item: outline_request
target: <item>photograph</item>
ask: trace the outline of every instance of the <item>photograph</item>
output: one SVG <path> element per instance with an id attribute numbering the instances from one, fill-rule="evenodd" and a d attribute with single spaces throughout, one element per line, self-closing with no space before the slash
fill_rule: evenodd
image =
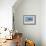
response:
<path id="1" fill-rule="evenodd" d="M 24 15 L 23 19 L 23 23 L 29 25 L 27 24 L 34 25 L 36 24 L 36 16 L 34 15 Z"/>

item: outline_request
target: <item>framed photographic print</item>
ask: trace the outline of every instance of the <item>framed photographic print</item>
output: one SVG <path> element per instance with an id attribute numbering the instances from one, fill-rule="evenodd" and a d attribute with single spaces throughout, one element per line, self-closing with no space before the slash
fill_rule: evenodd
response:
<path id="1" fill-rule="evenodd" d="M 23 18 L 23 23 L 27 25 L 31 24 L 29 25 L 35 25 L 36 23 L 36 16 L 34 15 L 24 15 Z"/>

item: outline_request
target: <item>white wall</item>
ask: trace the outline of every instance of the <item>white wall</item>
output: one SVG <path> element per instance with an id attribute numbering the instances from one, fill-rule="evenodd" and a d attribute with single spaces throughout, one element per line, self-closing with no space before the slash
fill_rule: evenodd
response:
<path id="1" fill-rule="evenodd" d="M 15 0 L 0 0 L 0 27 L 6 27 L 10 29 L 12 28 L 12 8 L 13 4 L 17 1 Z"/>
<path id="2" fill-rule="evenodd" d="M 45 34 L 46 35 L 45 31 L 46 32 L 45 30 L 46 30 L 45 26 L 46 27 L 45 25 L 46 25 L 46 21 L 45 22 L 46 14 L 45 13 L 46 10 L 45 10 L 45 7 L 46 7 L 45 5 L 46 5 L 45 2 L 46 2 L 45 0 L 42 0 L 40 1 L 40 0 L 23 0 L 22 3 L 19 4 L 19 3 L 17 3 L 13 7 L 14 16 L 15 18 L 14 19 L 15 19 L 15 26 L 18 31 L 23 33 L 25 38 L 27 37 L 28 39 L 33 39 L 35 42 L 36 43 L 36 46 L 46 46 L 45 42 L 46 43 L 45 39 L 46 40 L 45 38 L 46 38 Z M 36 15 L 36 25 L 25 25 L 23 24 L 23 15 Z M 40 45 L 41 43 L 42 45 Z M 16 5 L 17 4 L 17 6 Z M 45 17 L 43 18 L 43 17 Z M 44 16 L 43 16 L 44 15 Z M 44 38 L 43 37 L 44 37 Z M 42 39 L 43 38 L 43 39 Z M 43 39 L 44 39 L 44 40 Z"/>
<path id="3" fill-rule="evenodd" d="M 42 4 L 41 7 L 41 31 L 42 35 L 41 33 L 42 42 L 42 46 L 46 46 L 46 0 L 42 0 L 41 3 Z"/>
<path id="4" fill-rule="evenodd" d="M 16 7 L 14 4 L 14 9 L 12 10 L 15 10 L 14 14 L 15 20 L 15 24 L 16 28 L 18 31 L 23 33 L 25 38 L 28 37 L 26 38 L 31 39 L 35 41 L 36 45 L 37 46 L 42 46 L 40 45 L 41 43 L 41 22 L 40 24 L 41 20 L 40 18 L 41 16 L 41 1 L 39 0 L 24 0 L 22 1 L 24 2 L 20 3 L 21 4 Z M 23 22 L 23 16 L 25 15 L 36 15 L 36 25 L 24 25 Z"/>

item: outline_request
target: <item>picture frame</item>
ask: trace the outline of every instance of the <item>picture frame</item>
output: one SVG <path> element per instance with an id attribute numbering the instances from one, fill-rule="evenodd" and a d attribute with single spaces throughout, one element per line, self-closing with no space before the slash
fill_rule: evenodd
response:
<path id="1" fill-rule="evenodd" d="M 35 25 L 36 23 L 36 15 L 24 15 L 23 18 L 23 23 L 26 25 Z"/>

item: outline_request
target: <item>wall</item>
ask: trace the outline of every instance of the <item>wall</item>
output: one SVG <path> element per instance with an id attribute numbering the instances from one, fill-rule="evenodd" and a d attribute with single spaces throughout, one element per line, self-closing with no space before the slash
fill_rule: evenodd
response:
<path id="1" fill-rule="evenodd" d="M 20 3 L 17 3 L 17 7 L 16 4 L 13 6 L 13 10 L 15 22 L 13 23 L 15 23 L 15 27 L 18 31 L 23 33 L 23 37 L 26 38 L 34 40 L 36 44 L 36 46 L 41 46 L 41 0 L 24 0 Z M 36 15 L 36 25 L 24 25 L 23 22 L 23 16 L 25 15 Z M 22 0 L 20 0 L 20 1 L 21 1 Z"/>
<path id="2" fill-rule="evenodd" d="M 42 42 L 42 46 L 46 46 L 46 0 L 42 0 L 41 3 L 41 36 Z"/>
<path id="3" fill-rule="evenodd" d="M 12 29 L 12 8 L 13 4 L 17 1 L 15 0 L 0 0 L 0 27 L 6 27 L 10 29 Z"/>
<path id="4" fill-rule="evenodd" d="M 12 14 L 13 16 L 12 11 L 12 7 L 16 1 L 17 0 L 0 0 L 0 32 L 3 32 L 1 31 L 5 29 L 3 29 L 5 27 L 9 29 L 10 31 L 12 28 Z M 5 32 L 6 31 L 2 31 L 4 32 L 0 34 L 0 38 L 5 38 L 5 36 L 10 35 L 9 31 Z M 3 28 L 1 29 L 2 26 Z"/>

